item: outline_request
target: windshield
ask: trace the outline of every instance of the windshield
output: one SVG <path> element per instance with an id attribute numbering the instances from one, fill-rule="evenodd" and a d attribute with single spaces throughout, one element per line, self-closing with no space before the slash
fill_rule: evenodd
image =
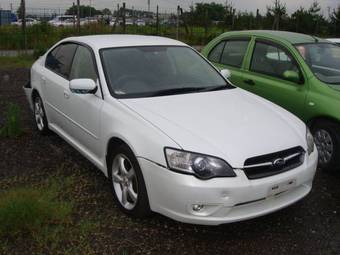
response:
<path id="1" fill-rule="evenodd" d="M 125 98 L 134 97 L 144 97 L 168 95 L 198 92 L 209 91 L 213 90 L 231 88 L 231 87 L 215 69 L 197 53 L 188 47 L 166 46 L 144 46 L 140 47 L 113 48 L 101 50 L 101 56 L 105 74 L 111 93 L 117 97 Z"/>
<path id="2" fill-rule="evenodd" d="M 317 76 L 317 78 L 326 83 L 340 85 L 340 46 L 330 43 L 313 43 L 309 44 L 302 44 L 295 46 L 311 69 L 313 73 Z"/>

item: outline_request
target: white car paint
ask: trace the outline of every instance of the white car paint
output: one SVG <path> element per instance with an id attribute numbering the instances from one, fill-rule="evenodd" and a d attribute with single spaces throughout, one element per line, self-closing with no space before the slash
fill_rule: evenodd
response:
<path id="1" fill-rule="evenodd" d="M 305 124 L 287 111 L 259 97 L 237 88 L 229 90 L 158 97 L 127 99 L 115 99 L 109 92 L 99 54 L 100 49 L 113 47 L 162 45 L 173 46 L 188 46 L 175 40 L 158 37 L 123 35 L 103 35 L 68 38 L 56 44 L 69 41 L 85 44 L 92 48 L 97 63 L 99 78 L 97 85 L 100 89 L 94 94 L 73 94 L 69 89 L 69 81 L 55 74 L 44 66 L 47 53 L 34 64 L 31 71 L 31 86 L 24 89 L 32 106 L 32 91 L 36 90 L 40 95 L 44 103 L 50 129 L 57 133 L 99 168 L 107 176 L 106 156 L 109 140 L 115 137 L 124 141 L 131 149 L 137 158 L 144 177 L 151 209 L 176 220 L 189 223 L 214 225 L 248 219 L 272 212 L 287 206 L 301 199 L 310 192 L 317 165 L 317 149 L 310 156 L 306 153 L 304 162 L 301 166 L 283 173 L 260 179 L 252 180 L 248 179 L 243 170 L 245 160 L 250 157 L 267 154 L 288 149 L 299 145 L 307 152 L 306 131 Z M 177 173 L 168 169 L 164 153 L 164 147 L 169 147 L 211 155 L 226 160 L 234 169 L 237 176 L 233 178 L 215 178 L 208 180 L 201 180 L 193 176 Z M 270 190 L 275 186 L 286 187 L 288 181 L 290 186 L 282 194 L 273 195 Z M 205 211 L 197 212 L 192 210 L 192 204 L 204 204 Z M 239 204 L 256 200 L 260 200 L 240 206 Z"/>
<path id="2" fill-rule="evenodd" d="M 327 40 L 340 45 L 340 38 L 331 38 L 327 39 Z"/>
<path id="3" fill-rule="evenodd" d="M 62 16 L 58 16 L 48 22 L 51 25 L 55 27 L 68 27 L 72 26 L 76 24 L 76 17 L 72 15 L 60 15 Z"/>

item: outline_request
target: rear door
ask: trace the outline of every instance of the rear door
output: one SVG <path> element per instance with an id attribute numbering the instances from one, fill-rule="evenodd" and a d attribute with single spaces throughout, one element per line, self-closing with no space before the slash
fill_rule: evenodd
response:
<path id="1" fill-rule="evenodd" d="M 218 43 L 209 53 L 208 58 L 211 62 L 221 70 L 224 69 L 230 69 L 231 73 L 230 81 L 237 86 L 244 79 L 242 78 L 243 72 L 243 68 L 244 60 L 248 50 L 251 37 L 245 37 L 243 38 L 232 38 L 224 40 Z"/>
<path id="2" fill-rule="evenodd" d="M 277 104 L 297 115 L 301 117 L 304 109 L 304 105 L 309 87 L 304 82 L 304 77 L 299 65 L 293 56 L 285 46 L 269 41 L 260 39 L 255 42 L 251 59 L 250 58 L 248 69 L 243 76 L 243 81 L 240 86 Z M 300 77 L 299 81 L 294 82 L 286 78 L 284 74 L 287 71 L 291 71 L 297 73 Z"/>
<path id="3" fill-rule="evenodd" d="M 42 86 L 44 98 L 45 105 L 49 119 L 49 123 L 56 125 L 60 128 L 67 132 L 70 130 L 66 130 L 67 126 L 67 122 L 69 118 L 68 113 L 68 109 L 64 102 L 64 99 L 69 96 L 67 92 L 69 85 L 69 78 L 70 70 L 74 55 L 78 45 L 73 43 L 63 43 L 52 50 L 47 56 L 46 60 L 44 73 L 42 77 Z"/>

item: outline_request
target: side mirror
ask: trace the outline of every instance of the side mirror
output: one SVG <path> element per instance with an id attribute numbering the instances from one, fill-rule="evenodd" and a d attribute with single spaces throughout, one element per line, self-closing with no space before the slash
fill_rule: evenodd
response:
<path id="1" fill-rule="evenodd" d="M 292 82 L 299 83 L 300 81 L 300 77 L 299 73 L 294 71 L 288 70 L 283 73 L 283 77 L 287 80 L 291 81 Z"/>
<path id="2" fill-rule="evenodd" d="M 231 73 L 229 69 L 223 69 L 220 71 L 223 77 L 227 79 L 231 78 Z"/>
<path id="3" fill-rule="evenodd" d="M 97 86 L 95 82 L 91 79 L 73 79 L 72 81 L 71 79 L 69 86 L 72 93 L 79 94 L 94 94 L 97 90 Z"/>

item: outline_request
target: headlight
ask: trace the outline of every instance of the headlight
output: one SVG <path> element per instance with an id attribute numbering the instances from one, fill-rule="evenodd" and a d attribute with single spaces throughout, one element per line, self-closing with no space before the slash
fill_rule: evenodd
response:
<path id="1" fill-rule="evenodd" d="M 314 151 L 314 140 L 313 136 L 308 127 L 307 126 L 306 137 L 307 143 L 307 147 L 308 155 L 312 154 Z"/>
<path id="2" fill-rule="evenodd" d="M 213 157 L 197 153 L 188 152 L 169 148 L 165 148 L 165 156 L 167 161 L 168 167 L 172 170 L 194 175 L 202 179 L 210 179 L 216 177 L 235 177 L 236 175 L 231 166 L 223 160 L 218 158 Z"/>

